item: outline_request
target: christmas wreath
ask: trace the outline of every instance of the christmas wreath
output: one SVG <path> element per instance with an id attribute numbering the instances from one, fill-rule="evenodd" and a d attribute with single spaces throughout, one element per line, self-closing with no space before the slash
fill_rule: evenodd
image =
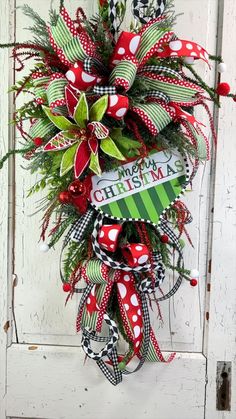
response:
<path id="1" fill-rule="evenodd" d="M 27 60 L 32 59 L 34 64 L 29 73 L 11 89 L 17 95 L 27 91 L 33 98 L 15 111 L 14 122 L 24 142 L 23 147 L 9 151 L 0 161 L 1 167 L 10 154 L 22 154 L 31 173 L 40 173 L 40 180 L 29 190 L 29 195 L 46 187 L 46 197 L 41 236 L 41 250 L 47 252 L 64 235 L 61 257 L 61 277 L 64 291 L 68 293 L 67 301 L 74 293 L 81 293 L 76 324 L 77 330 L 82 332 L 82 346 L 87 356 L 95 361 L 108 380 L 114 385 L 122 381 L 122 377 L 141 368 L 145 361 L 171 362 L 174 353 L 165 360 L 150 324 L 149 305 L 153 300 L 158 304 L 174 295 L 184 278 L 193 286 L 197 285 L 198 271 L 184 269 L 182 233 L 187 235 L 186 224 L 191 222 L 191 215 L 180 197 L 192 181 L 200 163 L 210 158 L 210 146 L 202 123 L 196 119 L 193 112 L 196 107 L 203 107 L 208 114 L 213 139 L 216 141 L 213 120 L 207 104 L 209 100 L 219 105 L 219 95 L 231 96 L 228 83 L 221 83 L 215 88 L 208 87 L 193 68 L 195 60 L 203 60 L 210 69 L 209 60 L 217 60 L 219 73 L 226 68 L 220 57 L 209 56 L 205 49 L 192 41 L 179 39 L 172 30 L 175 19 L 171 1 L 132 0 L 133 21 L 129 31 L 119 31 L 126 12 L 126 0 L 99 0 L 99 13 L 88 20 L 83 10 L 79 7 L 73 20 L 61 1 L 59 13 L 50 9 L 50 24 L 45 23 L 37 13 L 25 5 L 22 10 L 34 19 L 34 41 L 1 46 L 12 46 L 17 71 L 22 71 Z M 176 275 L 174 285 L 165 296 L 161 286 L 169 270 Z M 118 355 L 117 344 L 121 340 L 127 342 L 127 352 Z M 135 356 L 139 361 L 132 372 L 127 365 Z M 95 340 L 102 348 L 97 352 L 91 347 Z M 31 124 L 29 129 L 25 129 L 27 121 Z"/>

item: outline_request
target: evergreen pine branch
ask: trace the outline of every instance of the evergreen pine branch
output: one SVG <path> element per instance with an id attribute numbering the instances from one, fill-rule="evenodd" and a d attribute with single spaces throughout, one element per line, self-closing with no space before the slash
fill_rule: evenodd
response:
<path id="1" fill-rule="evenodd" d="M 24 155 L 26 153 L 34 149 L 34 147 L 32 144 L 29 148 L 29 146 L 25 148 L 19 149 L 13 149 L 9 151 L 1 158 L 0 163 L 0 168 L 1 170 L 4 164 L 9 158 L 10 156 L 18 154 Z"/>
<path id="2" fill-rule="evenodd" d="M 49 50 L 51 50 L 51 47 L 48 34 L 47 28 L 47 24 L 33 8 L 26 4 L 23 4 L 25 5 L 19 7 L 23 12 L 25 16 L 26 16 L 33 20 L 34 24 L 34 25 L 26 29 L 31 31 L 34 35 L 33 43 L 40 45 L 48 49 Z"/>
<path id="3" fill-rule="evenodd" d="M 53 232 L 49 245 L 50 248 L 54 246 L 59 240 L 67 229 L 69 227 L 70 227 L 77 218 L 77 216 L 73 215 L 74 216 L 70 216 L 63 220 L 61 224 L 54 234 Z"/>

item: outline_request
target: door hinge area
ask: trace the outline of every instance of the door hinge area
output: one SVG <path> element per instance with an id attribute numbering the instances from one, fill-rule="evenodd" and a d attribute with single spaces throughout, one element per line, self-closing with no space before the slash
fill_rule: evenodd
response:
<path id="1" fill-rule="evenodd" d="M 231 409 L 231 379 L 232 363 L 230 362 L 222 361 L 218 361 L 217 363 L 216 380 L 216 409 L 220 411 L 230 411 Z"/>

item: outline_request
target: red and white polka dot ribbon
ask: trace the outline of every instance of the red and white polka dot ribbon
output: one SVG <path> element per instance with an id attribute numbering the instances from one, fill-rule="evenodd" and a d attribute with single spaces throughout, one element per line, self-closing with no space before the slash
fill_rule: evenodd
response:
<path id="1" fill-rule="evenodd" d="M 165 58 L 170 57 L 170 58 L 183 57 L 191 57 L 195 60 L 196 59 L 200 59 L 204 60 L 209 66 L 208 58 L 209 60 L 209 55 L 205 49 L 196 43 L 191 41 L 185 40 L 175 39 L 177 40 L 173 40 L 163 47 L 162 50 L 158 51 L 157 56 L 161 58 Z"/>
<path id="2" fill-rule="evenodd" d="M 103 225 L 100 230 L 99 233 L 98 238 L 98 242 L 102 248 L 106 250 L 111 252 L 115 252 L 117 249 L 118 245 L 118 241 L 119 235 L 122 230 L 122 225 L 120 224 L 113 224 L 111 225 Z"/>

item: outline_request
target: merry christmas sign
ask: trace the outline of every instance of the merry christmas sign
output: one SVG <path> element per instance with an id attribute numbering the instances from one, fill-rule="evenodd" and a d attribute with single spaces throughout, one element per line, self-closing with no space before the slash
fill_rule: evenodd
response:
<path id="1" fill-rule="evenodd" d="M 161 215 L 170 205 L 182 193 L 185 188 L 188 177 L 188 170 L 186 160 L 177 152 L 161 151 L 150 154 L 143 161 L 137 160 L 120 166 L 117 170 L 109 172 L 104 172 L 101 177 L 97 176 L 92 177 L 92 185 L 91 199 L 94 206 L 108 216 L 120 219 L 144 220 L 158 223 Z"/>

